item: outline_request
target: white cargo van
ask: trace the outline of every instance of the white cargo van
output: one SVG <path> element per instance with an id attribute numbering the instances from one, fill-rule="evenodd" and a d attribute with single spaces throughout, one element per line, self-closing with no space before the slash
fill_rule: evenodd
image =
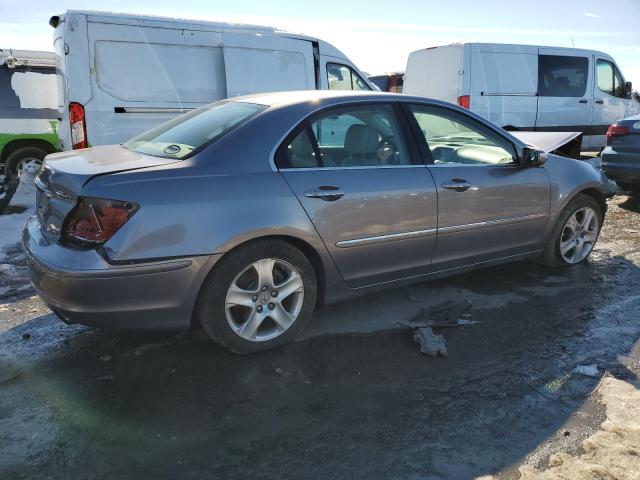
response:
<path id="1" fill-rule="evenodd" d="M 445 100 L 465 107 L 502 127 L 513 130 L 556 131 L 579 131 L 584 133 L 583 147 L 598 148 L 604 146 L 607 128 L 616 121 L 638 112 L 638 103 L 631 98 L 631 83 L 625 81 L 613 58 L 602 52 L 569 48 L 481 43 L 464 43 L 424 49 L 410 53 L 405 73 L 404 93 Z"/>
<path id="2" fill-rule="evenodd" d="M 176 115 L 216 100 L 252 93 L 289 90 L 324 89 L 371 90 L 373 85 L 337 48 L 321 40 L 265 27 L 87 11 L 69 11 L 63 15 L 51 17 L 49 24 L 55 28 L 54 43 L 59 80 L 60 146 L 64 150 L 122 142 Z"/>

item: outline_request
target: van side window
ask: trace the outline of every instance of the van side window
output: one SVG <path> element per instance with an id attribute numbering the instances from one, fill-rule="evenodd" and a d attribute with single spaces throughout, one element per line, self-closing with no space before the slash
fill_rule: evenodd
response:
<path id="1" fill-rule="evenodd" d="M 417 122 L 419 128 L 425 136 L 434 164 L 486 165 L 513 164 L 516 153 L 513 145 L 497 133 L 486 127 L 476 120 L 444 108 L 416 105 L 411 105 L 410 108 Z"/>
<path id="2" fill-rule="evenodd" d="M 539 55 L 538 82 L 538 93 L 540 96 L 557 97 L 581 97 L 585 95 L 588 75 L 588 67 L 589 63 L 588 58 L 582 57 L 551 55 Z"/>
<path id="3" fill-rule="evenodd" d="M 597 83 L 600 90 L 610 95 L 621 98 L 625 98 L 624 91 L 624 82 L 620 73 L 613 63 L 600 59 L 597 62 Z"/>
<path id="4" fill-rule="evenodd" d="M 351 68 L 345 65 L 333 63 L 326 63 L 327 77 L 329 90 L 363 90 L 367 91 L 371 89 L 361 77 Z"/>

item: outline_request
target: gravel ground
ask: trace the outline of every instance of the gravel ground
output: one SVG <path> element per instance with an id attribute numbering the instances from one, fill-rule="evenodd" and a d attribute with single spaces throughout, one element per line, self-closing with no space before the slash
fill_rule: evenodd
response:
<path id="1" fill-rule="evenodd" d="M 528 261 L 393 290 L 320 310 L 302 340 L 282 349 L 249 356 L 235 356 L 222 351 L 200 332 L 164 333 L 108 332 L 60 323 L 32 293 L 21 275 L 24 263 L 19 250 L 7 244 L 0 267 L 0 478 L 111 478 L 373 478 L 418 480 L 448 478 L 632 478 L 640 469 L 637 402 L 640 368 L 640 202 L 622 195 L 614 198 L 597 248 L 589 262 L 569 269 L 549 270 Z M 398 323 L 439 305 L 470 300 L 473 325 L 435 330 L 447 339 L 448 358 L 421 355 L 409 330 Z M 574 366 L 596 364 L 605 381 L 573 373 Z"/>

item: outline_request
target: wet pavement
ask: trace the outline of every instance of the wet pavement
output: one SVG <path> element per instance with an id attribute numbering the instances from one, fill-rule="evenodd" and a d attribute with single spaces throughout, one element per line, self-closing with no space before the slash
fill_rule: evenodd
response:
<path id="1" fill-rule="evenodd" d="M 554 271 L 527 261 L 385 292 L 320 310 L 302 339 L 286 348 L 250 356 L 228 355 L 199 332 L 165 333 L 110 332 L 63 324 L 14 279 L 0 304 L 0 479 L 8 478 L 223 478 L 377 478 L 414 480 L 469 477 L 493 474 L 503 478 L 518 478 L 517 467 L 524 462 L 543 467 L 552 452 L 575 450 L 602 422 L 603 412 L 594 395 L 599 379 L 570 373 L 575 366 L 597 364 L 600 371 L 638 385 L 640 365 L 640 202 L 621 196 L 613 199 L 601 238 L 589 263 Z M 421 355 L 409 329 L 400 325 L 426 309 L 458 300 L 471 300 L 474 325 L 435 329 L 447 342 L 448 358 Z M 18 252 L 10 258 L 17 272 L 21 270 Z"/>

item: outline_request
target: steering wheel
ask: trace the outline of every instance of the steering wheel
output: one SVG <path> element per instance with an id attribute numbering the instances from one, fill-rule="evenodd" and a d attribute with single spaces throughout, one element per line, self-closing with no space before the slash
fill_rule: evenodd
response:
<path id="1" fill-rule="evenodd" d="M 400 163 L 400 159 L 398 158 L 398 154 L 397 147 L 393 139 L 396 136 L 392 133 L 384 135 L 381 134 L 381 138 L 378 143 L 377 148 L 377 153 L 378 157 L 384 164 L 389 165 L 396 165 Z"/>

